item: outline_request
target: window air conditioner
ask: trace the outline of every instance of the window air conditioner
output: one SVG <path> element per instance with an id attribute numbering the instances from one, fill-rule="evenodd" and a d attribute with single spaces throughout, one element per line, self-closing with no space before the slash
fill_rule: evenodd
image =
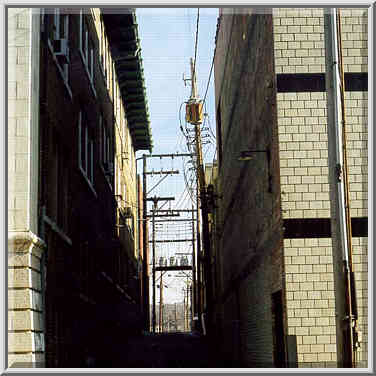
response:
<path id="1" fill-rule="evenodd" d="M 61 39 L 57 39 L 53 41 L 53 45 L 54 53 L 60 63 L 67 64 L 69 63 L 69 51 L 68 40 L 65 38 Z"/>
<path id="2" fill-rule="evenodd" d="M 132 212 L 131 207 L 128 206 L 128 207 L 121 208 L 121 213 L 124 218 L 131 218 L 132 216 Z"/>
<path id="3" fill-rule="evenodd" d="M 127 218 L 131 218 L 132 216 L 132 210 L 130 206 L 128 206 L 124 208 L 125 215 Z"/>

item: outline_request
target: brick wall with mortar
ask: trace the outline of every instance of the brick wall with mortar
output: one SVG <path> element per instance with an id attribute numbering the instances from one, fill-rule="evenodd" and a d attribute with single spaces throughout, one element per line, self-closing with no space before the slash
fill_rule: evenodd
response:
<path id="1" fill-rule="evenodd" d="M 44 243 L 34 239 L 30 230 L 41 234 L 48 245 L 47 270 L 45 292 L 46 308 L 46 343 L 47 365 L 52 366 L 82 366 L 84 347 L 91 319 L 96 316 L 91 303 L 117 293 L 116 285 L 104 292 L 103 287 L 98 281 L 98 268 L 106 271 L 114 283 L 124 287 L 127 277 L 132 277 L 123 270 L 135 267 L 128 261 L 135 258 L 134 245 L 120 252 L 119 248 L 109 249 L 108 242 L 104 247 L 106 258 L 96 247 L 106 236 L 109 241 L 115 232 L 115 212 L 114 183 L 105 179 L 104 171 L 99 168 L 99 141 L 94 148 L 94 184 L 90 185 L 87 178 L 78 167 L 78 123 L 80 110 L 88 111 L 90 125 L 94 132 L 96 141 L 100 140 L 99 115 L 101 109 L 111 132 L 114 118 L 124 117 L 124 108 L 114 114 L 113 100 L 114 96 L 105 81 L 96 63 L 93 82 L 97 93 L 95 97 L 81 58 L 78 54 L 79 36 L 79 16 L 77 10 L 69 9 L 69 42 L 70 52 L 69 77 L 65 84 L 54 55 L 41 34 L 41 20 L 36 18 L 33 25 L 36 29 L 35 33 L 30 32 L 30 9 L 10 9 L 8 46 L 10 59 L 8 76 L 9 112 L 9 216 L 9 343 L 9 361 L 44 362 L 44 347 L 41 329 L 41 295 L 40 258 Z M 128 183 L 129 200 L 136 201 L 135 163 L 133 147 L 125 119 L 116 125 L 123 126 L 130 158 L 124 163 L 128 169 L 120 183 Z M 67 185 L 65 205 L 58 205 L 58 190 Z M 56 172 L 61 159 L 68 172 L 66 178 Z M 45 13 L 51 26 L 53 17 L 50 11 Z M 45 215 L 38 227 L 38 213 L 42 216 L 45 207 Z M 25 233 L 25 241 L 19 241 L 20 230 Z M 97 333 L 99 322 L 95 322 L 93 333 Z M 71 306 L 77 308 L 73 317 Z M 31 36 L 35 37 L 34 44 L 30 44 Z M 93 33 L 93 38 L 97 43 L 98 37 Z M 40 116 L 40 121 L 35 121 L 35 116 Z M 36 47 L 41 43 L 40 53 Z M 89 25 L 92 20 L 88 14 Z M 62 149 L 67 153 L 59 154 Z"/>
<path id="2" fill-rule="evenodd" d="M 292 92 L 277 93 L 283 219 L 330 218 L 330 209 L 327 159 L 326 92 Z M 333 270 L 330 238 L 306 238 L 285 240 L 286 287 L 288 314 L 288 334 L 296 335 L 299 366 L 335 366 L 336 359 L 334 309 Z M 322 9 L 273 9 L 276 74 L 325 73 L 324 22 Z M 367 91 L 355 91 L 345 92 L 346 124 L 350 190 L 351 217 L 367 218 Z M 367 73 L 367 13 L 360 9 L 342 9 L 341 15 L 344 73 Z M 362 346 L 358 354 L 359 365 L 365 367 L 367 358 L 367 298 L 367 243 L 367 236 L 365 232 L 361 237 L 353 237 L 354 264 L 359 310 L 359 324 L 364 337 Z"/>
<path id="3" fill-rule="evenodd" d="M 47 362 L 49 366 L 83 366 L 85 347 L 101 356 L 105 351 L 104 346 L 93 341 L 96 336 L 110 332 L 113 328 L 103 322 L 111 320 L 110 313 L 104 316 L 97 310 L 110 301 L 114 304 L 125 298 L 124 292 L 138 300 L 138 293 L 131 285 L 135 272 L 135 236 L 131 239 L 126 228 L 116 228 L 116 194 L 121 194 L 123 201 L 119 201 L 119 207 L 131 206 L 135 214 L 136 188 L 134 151 L 123 107 L 118 96 L 119 90 L 112 87 L 112 60 L 108 50 L 107 63 L 108 80 L 101 71 L 99 63 L 99 40 L 107 37 L 101 34 L 99 9 L 85 10 L 83 20 L 87 22 L 90 37 L 95 47 L 95 60 L 92 83 L 79 51 L 80 17 L 78 9 L 69 9 L 69 37 L 70 57 L 68 86 L 64 82 L 50 48 L 43 48 L 44 56 L 40 71 L 47 72 L 43 77 L 44 100 L 47 104 L 41 124 L 43 129 L 54 130 L 61 148 L 71 151 L 63 156 L 69 171 L 68 177 L 63 183 L 67 184 L 66 227 L 60 223 L 56 210 L 56 180 L 50 177 L 49 161 L 54 158 L 49 140 L 43 139 L 44 162 L 41 167 L 45 174 L 42 179 L 42 194 L 41 207 L 47 202 L 47 215 L 56 226 L 46 226 L 46 234 L 51 250 L 48 261 L 46 301 L 48 307 L 47 324 L 48 336 L 47 340 L 48 356 Z M 93 178 L 90 183 L 87 173 L 79 166 L 79 126 L 80 112 L 86 115 L 94 140 L 93 163 Z M 111 140 L 112 147 L 109 153 L 109 160 L 114 162 L 114 176 L 105 174 L 101 148 L 103 144 L 100 116 L 107 127 L 107 133 Z M 75 320 L 70 318 L 72 305 L 78 307 Z M 110 242 L 116 235 L 122 244 Z M 62 288 L 69 290 L 71 294 L 62 295 Z M 112 282 L 104 278 L 101 272 L 105 272 Z M 123 151 L 128 153 L 128 159 L 123 159 Z"/>
<path id="4" fill-rule="evenodd" d="M 281 260 L 282 244 L 279 182 L 279 158 L 276 119 L 276 94 L 273 58 L 272 17 L 264 12 L 253 13 L 251 9 L 222 9 L 220 13 L 220 22 L 217 35 L 216 54 L 214 66 L 217 114 L 218 170 L 218 184 L 221 196 L 218 213 L 219 225 L 218 252 L 223 271 L 223 295 L 220 301 L 224 318 L 223 324 L 224 336 L 221 341 L 224 345 L 224 359 L 231 365 L 251 367 L 273 367 L 273 339 L 271 303 L 271 293 L 283 289 L 283 264 Z M 270 150 L 270 165 L 268 169 L 267 152 L 256 153 L 251 162 L 238 161 L 240 150 L 266 150 Z M 269 184 L 268 173 L 272 178 Z M 257 86 L 258 90 L 249 90 Z"/>
<path id="5" fill-rule="evenodd" d="M 44 309 L 41 293 L 41 258 L 45 248 L 45 244 L 37 235 L 38 218 L 37 211 L 38 155 L 38 133 L 39 61 L 39 25 L 37 16 L 32 16 L 32 10 L 27 8 L 9 8 L 7 16 L 8 32 L 8 171 L 8 293 L 8 366 L 24 363 L 29 364 L 37 362 L 41 364 L 44 360 L 44 336 L 43 313 Z"/>

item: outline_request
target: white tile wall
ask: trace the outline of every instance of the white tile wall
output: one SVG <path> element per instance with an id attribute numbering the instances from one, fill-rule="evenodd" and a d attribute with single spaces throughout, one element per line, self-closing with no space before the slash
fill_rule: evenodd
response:
<path id="1" fill-rule="evenodd" d="M 277 93 L 283 218 L 330 218 L 330 213 L 327 158 L 326 93 L 310 93 Z M 316 364 L 332 366 L 336 360 L 333 273 L 331 239 L 284 239 L 288 328 L 288 334 L 297 336 L 299 366 L 312 366 Z M 275 40 L 276 73 L 325 73 L 323 35 L 323 9 L 273 9 Z M 367 153 L 368 145 L 367 130 L 368 92 L 346 92 L 345 101 L 350 198 L 351 217 L 363 217 L 368 215 L 367 170 L 368 166 Z M 345 9 L 341 11 L 342 38 L 345 72 L 367 72 L 367 17 L 364 10 L 356 9 Z M 363 344 L 357 356 L 361 366 L 367 366 L 367 281 L 367 238 L 353 238 L 354 267 L 356 282 L 360 329 L 363 333 Z"/>

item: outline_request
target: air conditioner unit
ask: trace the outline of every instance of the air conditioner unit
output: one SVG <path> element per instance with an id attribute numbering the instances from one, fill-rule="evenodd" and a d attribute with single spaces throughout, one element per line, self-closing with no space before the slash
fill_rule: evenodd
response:
<path id="1" fill-rule="evenodd" d="M 125 208 L 120 208 L 121 215 L 125 218 L 132 218 L 132 212 L 131 207 L 123 207 Z"/>
<path id="2" fill-rule="evenodd" d="M 124 208 L 124 213 L 125 217 L 130 218 L 132 217 L 132 210 L 130 206 L 128 206 Z"/>
<path id="3" fill-rule="evenodd" d="M 61 39 L 57 39 L 53 41 L 53 45 L 54 53 L 59 62 L 63 63 L 64 64 L 68 64 L 69 62 L 69 50 L 68 41 L 65 37 Z"/>

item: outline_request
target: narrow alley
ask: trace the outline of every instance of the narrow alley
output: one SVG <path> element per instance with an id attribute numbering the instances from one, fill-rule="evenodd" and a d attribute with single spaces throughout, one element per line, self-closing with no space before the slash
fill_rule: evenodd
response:
<path id="1" fill-rule="evenodd" d="M 345 368 L 369 369 L 369 284 L 369 223 L 368 218 L 369 162 L 368 46 L 373 36 L 368 31 L 375 4 L 338 8 L 249 7 L 132 7 L 119 3 L 118 7 L 52 6 L 45 8 L 5 5 L 8 110 L 7 115 L 7 174 L 7 253 L 7 355 L 4 368 L 29 368 L 168 369 Z"/>

